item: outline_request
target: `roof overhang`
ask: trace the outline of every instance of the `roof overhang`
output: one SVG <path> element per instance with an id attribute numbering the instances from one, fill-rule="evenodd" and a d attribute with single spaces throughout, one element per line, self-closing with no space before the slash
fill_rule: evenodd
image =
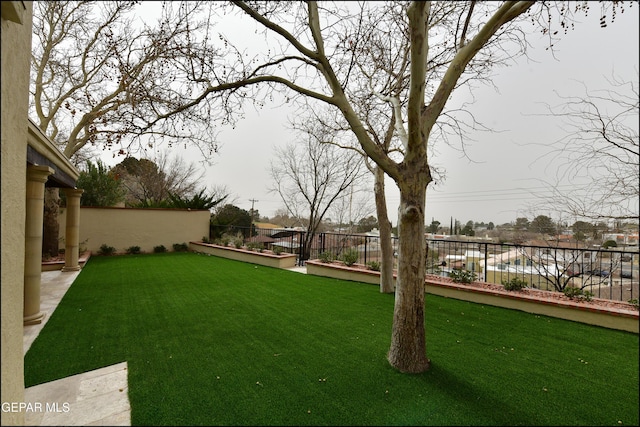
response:
<path id="1" fill-rule="evenodd" d="M 42 130 L 29 119 L 28 124 L 27 164 L 50 166 L 54 171 L 47 181 L 46 186 L 51 187 L 76 188 L 76 182 L 79 176 L 79 172 L 73 164 L 69 160 L 42 131 Z"/>

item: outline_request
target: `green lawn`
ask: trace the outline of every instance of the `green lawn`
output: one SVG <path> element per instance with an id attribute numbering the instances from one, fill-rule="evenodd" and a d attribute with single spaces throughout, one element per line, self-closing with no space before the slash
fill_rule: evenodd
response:
<path id="1" fill-rule="evenodd" d="M 129 392 L 133 425 L 595 425 L 639 425 L 639 338 L 634 334 L 426 294 L 427 351 L 433 365 L 427 373 L 415 375 L 397 373 L 385 360 L 391 337 L 393 295 L 381 294 L 377 286 L 318 277 L 191 253 L 91 257 L 24 358 L 26 387 L 125 361 L 129 367 Z"/>

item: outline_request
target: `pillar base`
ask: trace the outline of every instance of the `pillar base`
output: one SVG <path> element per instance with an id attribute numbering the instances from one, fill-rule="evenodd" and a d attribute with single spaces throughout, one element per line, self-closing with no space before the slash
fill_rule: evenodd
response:
<path id="1" fill-rule="evenodd" d="M 26 317 L 23 320 L 23 325 L 33 325 L 42 323 L 47 313 L 43 312 L 39 312 L 39 313 Z"/>
<path id="2" fill-rule="evenodd" d="M 81 269 L 81 268 L 78 264 L 78 266 L 65 266 L 60 270 L 63 272 L 71 272 L 80 271 Z"/>

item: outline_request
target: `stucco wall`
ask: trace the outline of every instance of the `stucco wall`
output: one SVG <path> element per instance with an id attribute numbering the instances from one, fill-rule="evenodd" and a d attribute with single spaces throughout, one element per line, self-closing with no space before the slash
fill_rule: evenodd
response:
<path id="1" fill-rule="evenodd" d="M 210 211 L 204 210 L 152 209 L 81 207 L 80 212 L 80 227 L 79 238 L 81 250 L 86 248 L 96 254 L 103 244 L 114 247 L 116 251 L 124 253 L 130 246 L 139 246 L 142 252 L 152 252 L 155 246 L 164 245 L 168 251 L 173 250 L 173 243 L 187 243 L 191 241 L 199 241 L 205 236 L 209 237 Z M 65 230 L 66 209 L 61 209 L 59 219 L 60 229 Z M 64 249 L 64 242 L 60 241 L 59 247 Z"/>
<path id="2" fill-rule="evenodd" d="M 32 2 L 12 2 L 6 5 L 3 1 L 1 25 L 1 178 L 1 252 L 1 396 L 3 407 L 0 417 L 1 425 L 24 425 L 24 413 L 4 410 L 4 402 L 16 403 L 24 401 L 23 327 L 23 315 L 25 236 L 26 160 L 27 147 L 29 64 L 31 48 Z"/>

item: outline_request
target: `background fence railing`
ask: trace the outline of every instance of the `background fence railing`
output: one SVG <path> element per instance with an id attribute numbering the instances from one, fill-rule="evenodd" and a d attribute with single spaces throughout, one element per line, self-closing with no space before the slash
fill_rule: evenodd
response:
<path id="1" fill-rule="evenodd" d="M 453 270 L 464 270 L 475 273 L 476 280 L 500 284 L 515 280 L 525 281 L 529 287 L 562 292 L 570 287 L 590 292 L 594 297 L 623 301 L 638 299 L 639 274 L 638 267 L 640 257 L 637 248 L 592 249 L 551 242 L 546 246 L 528 246 L 477 241 L 464 241 L 445 239 L 426 239 L 428 251 L 425 261 L 427 274 L 446 276 Z M 339 260 L 346 250 L 358 252 L 357 263 L 364 264 L 382 261 L 379 237 L 375 235 L 325 232 L 319 233 L 311 239 L 308 258 L 304 256 L 305 231 L 290 229 L 275 229 L 240 227 L 212 227 L 211 240 L 215 243 L 224 236 L 236 238 L 244 245 L 249 243 L 258 244 L 267 249 L 298 254 L 297 265 L 303 265 L 307 259 L 318 259 L 323 252 L 327 252 Z M 397 267 L 397 238 L 392 238 L 394 253 L 394 267 Z"/>

